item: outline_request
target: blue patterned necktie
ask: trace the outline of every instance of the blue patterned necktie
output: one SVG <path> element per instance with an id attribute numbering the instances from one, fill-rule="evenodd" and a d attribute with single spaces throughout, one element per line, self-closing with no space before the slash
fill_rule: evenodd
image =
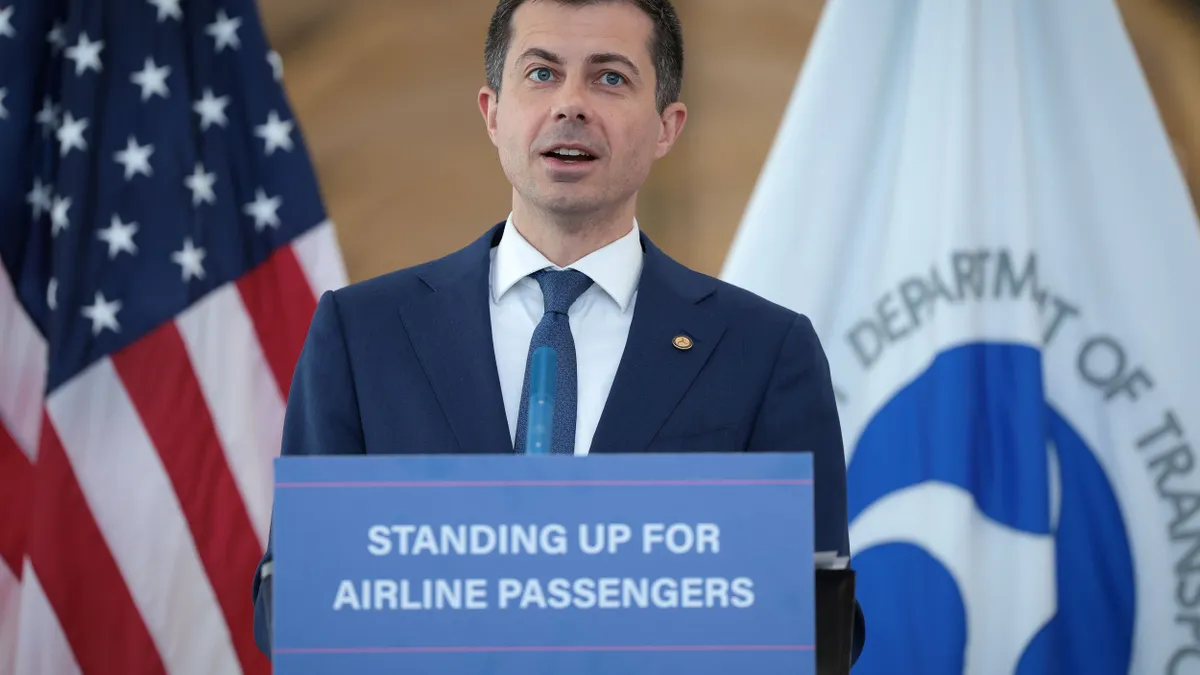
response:
<path id="1" fill-rule="evenodd" d="M 514 447 L 518 453 L 524 453 L 527 434 L 532 355 L 539 347 L 548 346 L 557 351 L 556 399 L 554 411 L 551 454 L 574 454 L 577 405 L 577 370 L 575 346 L 568 319 L 568 310 L 593 282 L 588 276 L 576 270 L 541 270 L 530 275 L 541 287 L 544 299 L 544 313 L 532 336 L 527 358 Z"/>

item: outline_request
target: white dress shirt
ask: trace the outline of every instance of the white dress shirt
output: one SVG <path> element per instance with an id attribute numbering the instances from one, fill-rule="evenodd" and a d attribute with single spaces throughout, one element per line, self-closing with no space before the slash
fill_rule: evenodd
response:
<path id="1" fill-rule="evenodd" d="M 637 220 L 628 234 L 567 267 L 585 273 L 594 282 L 571 307 L 568 314 L 576 350 L 577 374 L 576 455 L 587 455 L 623 353 L 632 319 L 643 254 L 640 243 Z M 549 261 L 513 228 L 510 214 L 500 244 L 491 251 L 490 290 L 490 317 L 497 366 L 511 439 L 515 438 L 528 352 L 534 330 L 543 316 L 543 297 L 539 284 L 527 275 L 546 268 L 562 269 Z"/>

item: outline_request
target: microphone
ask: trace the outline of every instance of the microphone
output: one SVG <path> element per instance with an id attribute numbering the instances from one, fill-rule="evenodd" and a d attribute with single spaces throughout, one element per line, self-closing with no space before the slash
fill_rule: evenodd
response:
<path id="1" fill-rule="evenodd" d="M 557 353 L 551 346 L 541 346 L 532 355 L 527 433 L 525 454 L 550 454 L 552 447 L 553 420 L 556 396 L 557 360 Z"/>

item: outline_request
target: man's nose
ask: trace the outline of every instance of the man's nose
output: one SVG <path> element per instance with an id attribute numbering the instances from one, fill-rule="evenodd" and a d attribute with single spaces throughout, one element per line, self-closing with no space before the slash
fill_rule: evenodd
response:
<path id="1" fill-rule="evenodd" d="M 569 81 L 560 88 L 553 104 L 553 112 L 556 120 L 567 121 L 586 122 L 590 120 L 591 112 L 588 104 L 585 86 L 576 77 L 573 81 Z"/>

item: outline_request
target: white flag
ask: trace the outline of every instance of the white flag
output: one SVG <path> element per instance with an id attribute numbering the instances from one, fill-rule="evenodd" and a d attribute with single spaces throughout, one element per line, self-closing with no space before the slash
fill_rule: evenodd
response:
<path id="1" fill-rule="evenodd" d="M 776 140 L 722 273 L 725 279 L 811 317 L 830 357 L 847 449 L 851 542 L 868 637 L 855 674 L 1179 674 L 1200 672 L 1200 298 L 1200 226 L 1118 11 L 1109 0 L 829 0 Z"/>

